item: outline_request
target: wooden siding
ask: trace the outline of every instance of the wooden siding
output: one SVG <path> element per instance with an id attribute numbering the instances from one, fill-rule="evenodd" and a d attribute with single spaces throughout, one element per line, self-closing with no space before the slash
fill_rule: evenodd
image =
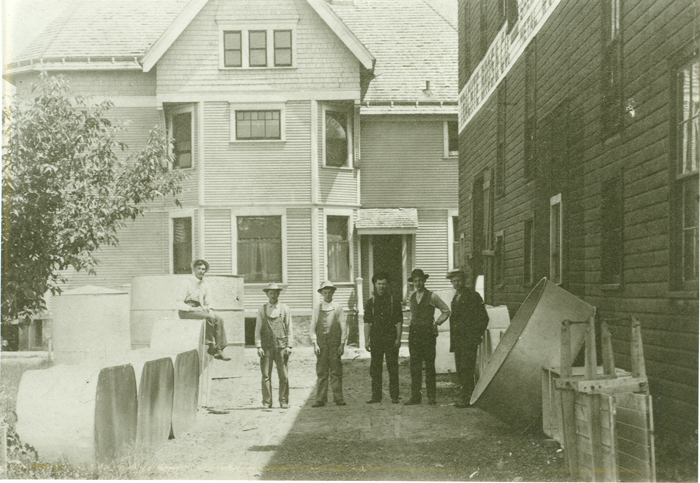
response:
<path id="1" fill-rule="evenodd" d="M 261 19 L 268 21 L 271 27 L 276 22 L 286 22 L 290 20 L 289 8 L 282 8 L 277 0 L 249 0 L 237 2 L 232 10 L 225 0 L 211 0 L 201 11 L 163 56 L 157 65 L 159 94 L 179 92 L 226 92 L 234 94 L 243 90 L 279 90 L 292 91 L 312 89 L 354 90 L 359 98 L 360 63 L 337 36 L 304 0 L 293 0 L 292 5 L 299 18 L 297 26 L 296 68 L 239 69 L 219 70 L 219 30 L 217 22 L 231 21 L 236 23 L 257 22 L 252 28 L 259 28 Z"/>
<path id="2" fill-rule="evenodd" d="M 92 285 L 116 288 L 122 288 L 131 283 L 131 277 L 138 275 L 155 275 L 168 273 L 169 244 L 167 226 L 167 213 L 157 212 L 149 212 L 143 217 L 139 217 L 133 222 L 127 222 L 126 226 L 118 232 L 119 246 L 104 246 L 94 253 L 100 264 L 95 268 L 96 275 L 91 275 L 85 271 L 65 270 L 64 275 L 68 281 L 61 289 L 68 290 L 87 285 Z"/>
<path id="3" fill-rule="evenodd" d="M 89 96 L 105 96 L 109 98 L 126 96 L 130 97 L 137 96 L 156 96 L 156 76 L 155 71 L 146 73 L 135 71 L 50 71 L 51 76 L 63 76 L 67 81 L 74 95 Z M 18 94 L 30 94 L 32 84 L 39 85 L 39 73 L 30 72 L 14 75 L 10 81 L 15 85 Z"/>
<path id="4" fill-rule="evenodd" d="M 363 116 L 361 120 L 362 160 L 361 200 L 363 208 L 400 207 L 435 208 L 457 208 L 458 178 L 458 161 L 452 158 L 444 159 L 443 117 L 434 120 L 418 117 L 400 118 L 396 116 L 385 116 L 377 117 Z M 456 115 L 450 118 L 456 121 Z"/>
<path id="5" fill-rule="evenodd" d="M 628 0 L 622 2 L 623 74 L 623 99 L 635 99 L 636 117 L 626 117 L 621 133 L 608 138 L 601 132 L 601 3 L 564 0 L 536 37 L 537 77 L 537 130 L 540 166 L 552 171 L 531 181 L 524 179 L 523 146 L 525 60 L 521 57 L 507 76 L 506 183 L 504 198 L 495 198 L 493 232 L 504 230 L 506 246 L 506 283 L 494 291 L 495 303 L 506 303 L 513 314 L 532 287 L 523 285 L 523 221 L 534 215 L 536 232 L 542 235 L 536 248 L 535 281 L 548 273 L 548 200 L 551 195 L 561 191 L 564 209 L 564 287 L 597 307 L 602 318 L 637 316 L 642 323 L 645 356 L 654 403 L 656 427 L 661 431 L 680 431 L 697 426 L 698 372 L 698 292 L 674 292 L 670 277 L 671 162 L 669 158 L 672 73 L 678 54 L 690 55 L 693 48 L 691 40 L 698 27 L 698 16 L 691 0 L 672 1 Z M 466 253 L 471 251 L 471 214 L 472 182 L 483 170 L 495 167 L 495 97 L 494 95 L 460 134 L 460 229 L 465 233 Z M 601 283 L 601 208 L 603 183 L 615 176 L 621 176 L 624 188 L 624 239 L 623 282 L 617 290 L 605 290 Z M 549 129 L 563 133 L 568 147 L 560 165 L 547 165 L 545 138 Z M 614 332 L 617 366 L 629 368 L 629 346 L 625 332 Z M 478 30 L 478 18 L 468 19 L 462 28 Z M 460 8 L 470 12 L 479 1 L 460 2 Z M 565 119 L 562 125 L 552 126 L 552 119 Z"/>
<path id="6" fill-rule="evenodd" d="M 204 214 L 205 252 L 207 261 L 211 264 L 211 274 L 229 274 L 236 273 L 236 269 L 232 265 L 232 248 L 231 211 L 227 209 L 205 209 Z"/>
<path id="7" fill-rule="evenodd" d="M 415 236 L 415 263 L 413 268 L 420 268 L 431 277 L 426 284 L 427 288 L 434 291 L 448 289 L 452 287 L 451 283 L 446 278 L 448 267 L 448 242 L 447 238 L 448 230 L 448 210 L 418 210 L 418 215 L 419 227 Z"/>
<path id="8" fill-rule="evenodd" d="M 230 106 L 228 102 L 206 102 L 204 106 L 204 117 L 205 201 L 210 204 L 289 203 L 310 202 L 311 195 L 310 136 L 310 102 L 289 102 L 285 104 L 286 132 L 286 141 L 256 142 L 231 142 Z"/>

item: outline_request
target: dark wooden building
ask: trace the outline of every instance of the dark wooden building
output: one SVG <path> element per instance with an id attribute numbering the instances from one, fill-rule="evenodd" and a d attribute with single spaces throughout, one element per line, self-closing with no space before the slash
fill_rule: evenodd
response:
<path id="1" fill-rule="evenodd" d="M 645 358 L 653 400 L 657 430 L 697 430 L 698 371 L 698 113 L 700 109 L 699 56 L 700 16 L 696 0 L 459 0 L 460 170 L 459 230 L 461 259 L 474 275 L 485 274 L 486 303 L 508 305 L 512 315 L 536 282 L 544 276 L 597 307 L 603 319 L 635 315 L 642 323 Z M 624 332 L 613 333 L 617 366 L 629 366 L 629 348 Z"/>

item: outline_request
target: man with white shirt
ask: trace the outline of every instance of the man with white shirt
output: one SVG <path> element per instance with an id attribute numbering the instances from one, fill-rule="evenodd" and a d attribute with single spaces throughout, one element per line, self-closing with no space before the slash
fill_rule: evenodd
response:
<path id="1" fill-rule="evenodd" d="M 437 327 L 446 321 L 450 315 L 450 309 L 438 295 L 425 288 L 425 282 L 429 276 L 420 269 L 414 269 L 409 280 L 413 283 L 415 291 L 410 298 L 410 305 L 411 317 L 409 331 L 409 348 L 411 379 L 411 398 L 404 405 L 413 405 L 421 403 L 422 374 L 422 367 L 425 362 L 426 382 L 426 388 L 429 405 L 436 405 L 436 374 L 435 367 Z M 434 314 L 436 308 L 442 312 L 436 320 Z"/>
<path id="2" fill-rule="evenodd" d="M 206 327 L 205 342 L 208 346 L 208 353 L 212 355 L 217 359 L 225 361 L 232 360 L 223 354 L 223 349 L 228 345 L 222 318 L 215 314 L 211 308 L 210 303 L 209 286 L 203 277 L 209 269 L 209 263 L 201 258 L 192 262 L 193 276 L 187 278 L 179 293 L 176 303 L 180 319 L 203 319 L 207 320 Z"/>
<path id="3" fill-rule="evenodd" d="M 323 297 L 323 301 L 314 308 L 310 328 L 310 335 L 317 358 L 317 389 L 316 400 L 311 407 L 320 407 L 325 406 L 328 392 L 329 377 L 335 403 L 339 406 L 345 406 L 342 389 L 342 377 L 343 373 L 341 358 L 348 335 L 348 331 L 343 307 L 338 302 L 333 302 L 333 298 L 336 288 L 332 282 L 326 280 L 318 291 Z"/>
<path id="4" fill-rule="evenodd" d="M 282 287 L 273 282 L 263 289 L 268 298 L 269 302 L 260 307 L 257 314 L 255 330 L 255 342 L 261 363 L 262 383 L 263 407 L 272 408 L 272 389 L 271 378 L 273 362 L 276 366 L 279 382 L 279 400 L 281 409 L 289 409 L 288 358 L 292 351 L 293 332 L 291 314 L 288 306 L 278 301 Z"/>

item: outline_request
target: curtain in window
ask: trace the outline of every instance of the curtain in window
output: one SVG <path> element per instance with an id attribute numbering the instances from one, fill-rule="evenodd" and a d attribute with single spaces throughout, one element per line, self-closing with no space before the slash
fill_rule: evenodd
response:
<path id="1" fill-rule="evenodd" d="M 237 221 L 238 231 L 238 275 L 244 275 L 244 282 L 263 282 L 282 281 L 281 225 L 281 217 L 275 216 L 268 217 L 239 217 Z"/>
<path id="2" fill-rule="evenodd" d="M 327 217 L 327 235 L 328 257 L 328 276 L 331 281 L 335 281 L 346 282 L 351 281 L 350 268 L 350 248 L 348 236 L 348 217 L 334 217 Z"/>

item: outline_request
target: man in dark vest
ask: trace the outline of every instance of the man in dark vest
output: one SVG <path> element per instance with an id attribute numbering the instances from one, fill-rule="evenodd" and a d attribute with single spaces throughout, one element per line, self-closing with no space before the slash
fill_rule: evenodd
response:
<path id="1" fill-rule="evenodd" d="M 258 311 L 255 329 L 255 342 L 261 363 L 262 383 L 263 407 L 272 408 L 272 390 L 271 377 L 273 362 L 276 366 L 279 380 L 279 400 L 281 409 L 289 409 L 288 358 L 292 351 L 293 334 L 291 314 L 288 306 L 277 301 L 282 288 L 277 283 L 271 283 L 262 291 L 266 292 L 269 302 L 264 304 Z"/>
<path id="2" fill-rule="evenodd" d="M 414 269 L 409 280 L 413 283 L 415 291 L 410 298 L 411 319 L 409 333 L 409 347 L 411 378 L 412 383 L 411 392 L 411 398 L 404 405 L 413 405 L 421 403 L 422 367 L 425 361 L 426 383 L 428 402 L 431 406 L 436 404 L 436 385 L 435 366 L 437 327 L 446 321 L 450 315 L 450 309 L 440 297 L 425 288 L 425 282 L 429 276 L 420 269 Z M 442 312 L 436 320 L 434 316 L 436 307 Z"/>
<path id="3" fill-rule="evenodd" d="M 389 292 L 388 274 L 380 272 L 371 277 L 375 288 L 374 296 L 367 301 L 364 311 L 365 335 L 365 348 L 371 352 L 370 374 L 372 382 L 372 394 L 368 404 L 379 403 L 382 399 L 382 367 L 384 358 L 386 358 L 386 364 L 389 375 L 389 385 L 391 401 L 397 405 L 399 401 L 399 389 L 398 360 L 403 321 L 401 304 Z"/>
<path id="4" fill-rule="evenodd" d="M 478 347 L 488 324 L 489 318 L 482 299 L 478 293 L 466 285 L 466 275 L 462 270 L 458 269 L 448 273 L 447 278 L 451 280 L 456 292 L 451 304 L 450 329 L 450 352 L 454 352 L 456 371 L 461 387 L 460 399 L 453 404 L 458 408 L 465 408 L 470 406 L 470 400 L 474 387 L 474 373 Z"/>

